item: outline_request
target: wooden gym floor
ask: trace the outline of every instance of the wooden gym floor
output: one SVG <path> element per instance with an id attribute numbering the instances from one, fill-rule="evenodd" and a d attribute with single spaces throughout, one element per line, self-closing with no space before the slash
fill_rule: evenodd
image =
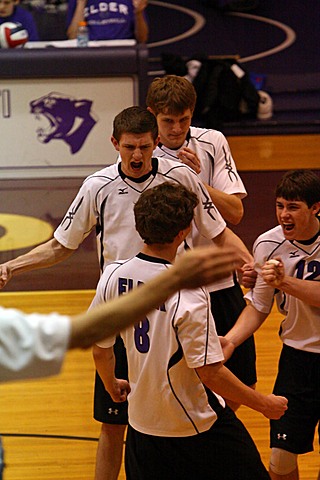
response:
<path id="1" fill-rule="evenodd" d="M 0 413 L 0 422 L 6 454 L 6 469 L 5 480 L 50 480 L 84 480 L 93 479 L 96 448 L 100 425 L 92 419 L 92 407 L 94 368 L 90 350 L 68 352 L 63 370 L 59 376 L 41 380 L 4 384 L 0 385 L 1 406 Z M 244 235 L 249 246 L 255 234 L 275 224 L 272 192 L 275 186 L 274 180 L 285 170 L 293 168 L 309 168 L 319 170 L 320 135 L 288 136 L 238 137 L 229 138 L 232 151 L 249 193 L 245 206 L 246 215 L 241 225 L 235 229 L 239 235 Z M 53 270 L 48 277 L 46 269 L 40 272 L 42 280 L 32 292 L 32 281 L 20 277 L 19 290 L 9 286 L 0 293 L 1 306 L 20 308 L 27 312 L 35 311 L 42 312 L 57 311 L 68 315 L 87 309 L 94 293 L 93 287 L 80 290 L 68 283 L 63 291 L 49 285 L 50 290 L 41 290 L 41 285 L 47 285 L 47 279 L 56 275 L 61 278 L 66 270 Z M 277 368 L 278 355 L 281 345 L 277 335 L 281 317 L 274 308 L 272 313 L 256 335 L 258 379 L 258 389 L 265 394 L 271 391 Z M 268 436 L 268 421 L 261 415 L 245 407 L 241 407 L 238 413 L 254 439 L 266 465 L 269 457 Z M 316 480 L 319 470 L 319 442 L 317 436 L 314 443 L 315 452 L 300 457 L 300 480 Z M 95 261 L 94 253 L 88 248 L 85 255 Z M 83 267 L 78 257 L 76 268 Z M 123 468 L 119 480 L 125 480 Z M 254 198 L 261 191 L 263 199 Z M 60 209 L 66 210 L 68 203 Z M 70 281 L 75 277 L 70 274 Z"/>
<path id="2" fill-rule="evenodd" d="M 63 371 L 59 376 L 41 380 L 4 384 L 0 385 L 1 406 L 0 415 L 0 423 L 6 455 L 7 469 L 4 480 L 59 480 L 93 480 L 96 448 L 100 425 L 92 419 L 92 401 L 94 369 L 90 351 L 73 351 L 68 353 Z M 76 313 L 87 308 L 95 291 L 80 291 L 76 291 L 29 293 L 1 293 L 1 302 L 3 306 L 15 306 L 29 312 L 36 310 L 42 312 L 57 311 L 63 313 Z M 272 313 L 256 334 L 258 381 L 257 389 L 266 394 L 271 392 L 277 369 L 277 362 L 281 344 L 277 336 L 281 317 L 274 308 Z M 262 459 L 267 467 L 269 455 L 268 439 L 269 425 L 268 420 L 260 414 L 246 407 L 240 407 L 238 415 L 250 432 L 260 452 Z M 301 480 L 316 480 L 319 469 L 318 437 L 314 443 L 314 452 L 301 456 L 299 460 Z M 118 480 L 126 480 L 123 467 Z"/>

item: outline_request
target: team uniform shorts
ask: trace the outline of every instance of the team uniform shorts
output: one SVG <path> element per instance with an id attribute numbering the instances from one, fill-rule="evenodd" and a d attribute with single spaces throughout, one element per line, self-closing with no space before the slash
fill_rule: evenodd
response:
<path id="1" fill-rule="evenodd" d="M 214 292 L 210 292 L 211 308 L 214 318 L 218 335 L 223 336 L 233 327 L 246 304 L 241 287 L 237 281 L 234 286 L 226 289 Z M 253 335 L 236 348 L 231 358 L 225 364 L 230 370 L 236 376 L 245 384 L 249 386 L 254 385 L 257 381 L 255 344 Z"/>
<path id="2" fill-rule="evenodd" d="M 102 423 L 126 425 L 128 424 L 128 402 L 114 402 L 109 394 L 105 389 L 102 380 L 96 371 L 94 398 L 94 419 Z M 115 377 L 128 380 L 128 369 L 126 351 L 124 344 L 120 336 L 117 336 L 115 346 L 114 344 L 115 366 Z"/>
<path id="3" fill-rule="evenodd" d="M 316 427 L 320 433 L 319 423 L 320 417 L 320 354 L 295 349 L 284 344 L 282 350 L 279 361 L 278 371 L 273 394 L 285 396 L 288 400 L 288 409 L 282 417 L 278 420 L 271 420 L 270 441 L 271 447 L 275 447 L 283 449 L 296 454 L 301 454 L 313 451 L 313 445 Z"/>
<path id="4" fill-rule="evenodd" d="M 226 407 L 219 415 L 216 421 L 208 431 L 187 437 L 162 437 L 149 435 L 138 432 L 129 425 L 126 440 L 125 463 L 127 480 L 162 480 L 166 479 L 177 480 L 221 479 L 226 480 L 271 480 L 262 462 L 256 446 L 245 427 L 230 408 Z"/>

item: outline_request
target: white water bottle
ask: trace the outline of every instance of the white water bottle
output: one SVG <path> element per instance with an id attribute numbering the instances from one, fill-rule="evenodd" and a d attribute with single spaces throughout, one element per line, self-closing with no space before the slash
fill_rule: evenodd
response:
<path id="1" fill-rule="evenodd" d="M 89 42 L 89 34 L 87 24 L 85 21 L 80 21 L 82 22 L 79 22 L 77 34 L 77 47 L 87 47 Z"/>

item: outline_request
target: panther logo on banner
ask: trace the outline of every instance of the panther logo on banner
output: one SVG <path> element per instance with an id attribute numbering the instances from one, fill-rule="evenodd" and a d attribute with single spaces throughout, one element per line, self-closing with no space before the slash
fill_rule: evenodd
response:
<path id="1" fill-rule="evenodd" d="M 87 99 L 78 100 L 69 96 L 56 92 L 52 92 L 30 102 L 30 113 L 36 116 L 41 122 L 46 121 L 47 126 L 40 126 L 37 130 L 37 138 L 42 143 L 48 143 L 52 140 L 62 140 L 68 145 L 72 154 L 77 153 L 81 148 L 85 142 L 87 137 L 97 122 L 94 117 L 91 110 L 92 105 L 92 101 Z"/>

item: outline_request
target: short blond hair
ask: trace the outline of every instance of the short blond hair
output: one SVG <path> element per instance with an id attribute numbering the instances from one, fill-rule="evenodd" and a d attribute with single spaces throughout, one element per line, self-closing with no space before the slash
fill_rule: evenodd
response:
<path id="1" fill-rule="evenodd" d="M 151 108 L 154 114 L 157 115 L 160 113 L 171 114 L 180 114 L 189 108 L 193 114 L 195 108 L 197 96 L 194 87 L 186 78 L 174 75 L 165 75 L 167 76 L 155 78 L 149 87 L 146 99 L 147 107 Z"/>

